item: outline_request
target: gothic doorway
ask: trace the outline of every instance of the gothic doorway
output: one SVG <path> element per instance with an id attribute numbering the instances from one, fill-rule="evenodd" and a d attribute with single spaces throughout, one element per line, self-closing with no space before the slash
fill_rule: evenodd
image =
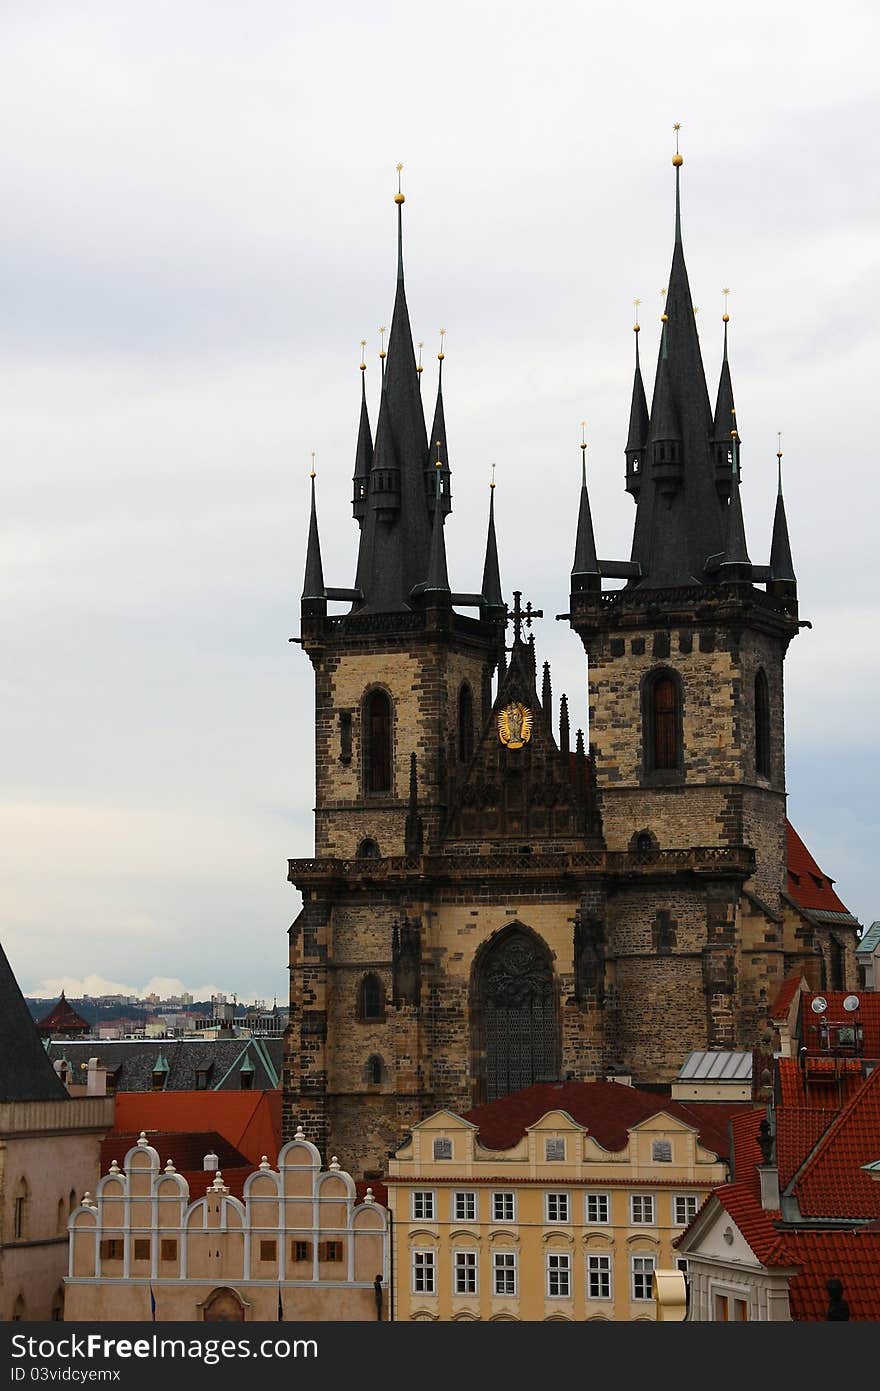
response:
<path id="1" fill-rule="evenodd" d="M 556 1081 L 559 1075 L 559 1058 L 557 993 L 551 954 L 543 940 L 520 923 L 513 923 L 490 939 L 478 953 L 473 970 L 472 1017 L 474 1028 L 474 1053 L 475 1093 L 477 1102 L 494 1100 L 537 1082 Z"/>
<path id="2" fill-rule="evenodd" d="M 203 1322 L 235 1322 L 244 1321 L 245 1315 L 244 1306 L 236 1291 L 221 1287 L 213 1291 L 203 1306 Z"/>

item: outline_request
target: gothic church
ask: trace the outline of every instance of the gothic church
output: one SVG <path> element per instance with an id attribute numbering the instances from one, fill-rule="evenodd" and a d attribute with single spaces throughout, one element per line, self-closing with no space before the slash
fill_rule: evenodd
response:
<path id="1" fill-rule="evenodd" d="M 491 492 L 481 592 L 458 593 L 447 574 L 444 528 L 453 503 L 441 377 L 430 436 L 426 430 L 404 286 L 400 192 L 396 297 L 373 440 L 363 382 L 352 508 L 360 530 L 356 576 L 349 590 L 324 585 L 313 481 L 300 639 L 316 673 L 315 857 L 290 862 L 289 877 L 304 899 L 290 934 L 290 1018 L 285 1057 L 285 1138 L 300 1124 L 323 1152 L 341 1154 L 352 1171 L 378 1171 L 411 1125 L 443 1105 L 459 1112 L 537 1081 L 627 1073 L 636 1083 L 669 1082 L 690 1049 L 753 1047 L 783 976 L 800 967 L 816 985 L 855 985 L 855 920 L 830 925 L 795 912 L 787 895 L 783 663 L 801 625 L 780 480 L 768 565 L 749 559 L 740 496 L 740 454 L 726 339 L 714 413 L 707 390 L 681 238 L 680 155 L 675 155 L 675 243 L 650 410 L 636 353 L 624 482 L 636 505 L 630 559 L 598 559 L 585 468 L 580 492 L 568 621 L 587 652 L 589 677 L 589 747 L 578 732 L 572 746 L 566 698 L 554 709 L 546 664 L 539 681 L 529 605 L 502 590 Z"/>

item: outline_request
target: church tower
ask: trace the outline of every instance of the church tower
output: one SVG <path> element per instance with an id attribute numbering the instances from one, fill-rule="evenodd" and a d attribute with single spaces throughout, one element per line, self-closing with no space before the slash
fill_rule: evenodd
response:
<path id="1" fill-rule="evenodd" d="M 591 523 L 579 526 L 571 586 L 570 621 L 586 648 L 589 667 L 590 737 L 595 749 L 596 788 L 608 852 L 631 852 L 640 862 L 639 874 L 610 892 L 606 920 L 609 1007 L 605 1023 L 609 1059 L 643 1080 L 668 1080 L 690 1047 L 752 1047 L 786 968 L 782 897 L 786 887 L 786 814 L 783 665 L 788 644 L 799 631 L 797 594 L 780 483 L 770 565 L 753 565 L 747 547 L 741 499 L 742 455 L 728 352 L 728 318 L 725 295 L 723 360 L 714 411 L 710 405 L 683 249 L 680 189 L 682 158 L 676 151 L 674 244 L 650 412 L 647 407 L 636 336 L 636 360 L 626 448 L 626 487 L 636 507 L 631 557 L 626 563 L 597 561 Z M 602 587 L 604 579 L 626 580 L 621 588 Z M 582 488 L 581 515 L 590 505 Z"/>

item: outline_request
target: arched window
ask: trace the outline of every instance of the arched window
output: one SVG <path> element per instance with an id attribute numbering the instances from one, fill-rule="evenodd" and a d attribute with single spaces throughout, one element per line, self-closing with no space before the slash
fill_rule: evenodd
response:
<path id="1" fill-rule="evenodd" d="M 378 1055 L 373 1055 L 368 1058 L 365 1071 L 365 1077 L 368 1084 L 377 1085 L 381 1083 L 383 1079 L 384 1069 L 383 1059 Z"/>
<path id="2" fill-rule="evenodd" d="M 465 763 L 470 761 L 473 754 L 474 736 L 473 695 L 470 687 L 466 682 L 460 686 L 458 702 L 458 736 L 457 745 L 459 762 Z"/>
<path id="3" fill-rule="evenodd" d="M 667 669 L 660 669 L 650 675 L 643 688 L 643 729 L 645 774 L 675 774 L 682 772 L 682 728 L 681 683 L 676 673 Z"/>
<path id="4" fill-rule="evenodd" d="M 28 1234 L 28 1214 L 29 1192 L 26 1180 L 23 1176 L 19 1181 L 15 1190 L 13 1216 L 13 1232 L 15 1240 L 25 1240 Z"/>
<path id="5" fill-rule="evenodd" d="M 68 1217 L 71 1215 L 78 1204 L 75 1190 L 72 1187 L 68 1196 Z"/>
<path id="6" fill-rule="evenodd" d="M 360 987 L 359 1010 L 361 1020 L 367 1022 L 384 1020 L 384 992 L 382 983 L 378 976 L 371 972 L 364 976 Z"/>
<path id="7" fill-rule="evenodd" d="M 380 849 L 377 842 L 371 838 L 364 838 L 359 844 L 357 848 L 357 858 L 375 859 L 380 858 Z"/>
<path id="8" fill-rule="evenodd" d="M 757 775 L 770 779 L 771 774 L 769 689 L 766 675 L 763 669 L 759 669 L 755 677 L 754 696 L 755 742 L 755 765 Z"/>
<path id="9" fill-rule="evenodd" d="M 381 690 L 372 690 L 364 701 L 362 725 L 365 785 L 366 791 L 372 793 L 384 793 L 392 790 L 392 707 L 388 694 Z"/>

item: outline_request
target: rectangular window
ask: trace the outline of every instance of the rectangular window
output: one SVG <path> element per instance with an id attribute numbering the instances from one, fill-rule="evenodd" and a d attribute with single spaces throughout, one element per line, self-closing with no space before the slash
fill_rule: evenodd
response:
<path id="1" fill-rule="evenodd" d="M 604 1225 L 610 1223 L 610 1199 L 607 1193 L 587 1193 L 586 1198 L 586 1219 L 588 1224 L 595 1225 Z"/>
<path id="2" fill-rule="evenodd" d="M 23 1239 L 25 1234 L 25 1213 L 26 1197 L 20 1196 L 15 1199 L 14 1214 L 14 1237 L 17 1241 Z"/>
<path id="3" fill-rule="evenodd" d="M 277 1259 L 277 1245 L 275 1240 L 262 1239 L 260 1242 L 260 1261 L 273 1261 Z"/>
<path id="4" fill-rule="evenodd" d="M 291 1258 L 294 1263 L 309 1261 L 311 1259 L 312 1251 L 311 1242 L 304 1240 L 294 1240 L 291 1244 Z"/>
<path id="5" fill-rule="evenodd" d="M 110 1238 L 100 1241 L 100 1257 L 102 1261 L 122 1260 L 123 1256 L 124 1244 L 122 1239 L 116 1238 Z"/>
<path id="6" fill-rule="evenodd" d="M 428 1250 L 414 1250 L 412 1254 L 412 1283 L 413 1293 L 435 1294 L 435 1252 Z"/>
<path id="7" fill-rule="evenodd" d="M 545 1159 L 547 1162 L 564 1161 L 565 1157 L 565 1140 L 562 1138 L 548 1138 L 545 1143 Z"/>
<path id="8" fill-rule="evenodd" d="M 477 1294 L 477 1253 L 473 1251 L 455 1250 L 454 1255 L 454 1293 L 461 1295 Z"/>
<path id="9" fill-rule="evenodd" d="M 652 1256 L 632 1256 L 632 1298 L 637 1301 L 650 1300 L 652 1296 L 652 1277 L 656 1259 Z"/>
<path id="10" fill-rule="evenodd" d="M 612 1271 L 610 1255 L 591 1255 L 587 1256 L 587 1294 L 589 1299 L 606 1300 L 611 1300 L 611 1289 Z"/>
<path id="11" fill-rule="evenodd" d="M 472 1191 L 458 1191 L 453 1194 L 453 1216 L 456 1221 L 472 1222 L 476 1221 L 476 1193 Z"/>
<path id="12" fill-rule="evenodd" d="M 549 1192 L 546 1196 L 546 1219 L 548 1223 L 566 1223 L 570 1221 L 570 1209 L 569 1194 L 565 1192 Z"/>
<path id="13" fill-rule="evenodd" d="M 162 1239 L 160 1243 L 160 1259 L 163 1261 L 176 1261 L 177 1257 L 177 1239 Z"/>
<path id="14" fill-rule="evenodd" d="M 415 1190 L 412 1195 L 412 1220 L 435 1221 L 435 1195 L 434 1191 Z"/>
<path id="15" fill-rule="evenodd" d="M 671 1141 L 658 1139 L 652 1141 L 652 1161 L 658 1163 L 672 1163 L 672 1146 Z"/>
<path id="16" fill-rule="evenodd" d="M 642 1193 L 630 1195 L 631 1225 L 651 1225 L 655 1222 L 654 1205 L 654 1195 Z"/>
<path id="17" fill-rule="evenodd" d="M 492 1193 L 492 1216 L 494 1221 L 503 1222 L 515 1222 L 515 1195 L 511 1190 Z"/>
<path id="18" fill-rule="evenodd" d="M 675 1195 L 673 1202 L 675 1224 L 685 1226 L 692 1220 L 696 1213 L 699 1199 L 696 1195 L 685 1194 L 687 1195 Z"/>
<path id="19" fill-rule="evenodd" d="M 516 1253 L 495 1251 L 493 1255 L 493 1285 L 495 1295 L 516 1295 Z"/>
<path id="20" fill-rule="evenodd" d="M 151 1243 L 149 1238 L 134 1238 L 134 1261 L 149 1261 L 151 1257 Z"/>
<path id="21" fill-rule="evenodd" d="M 324 1245 L 324 1260 L 328 1262 L 342 1262 L 343 1245 L 341 1241 L 333 1240 L 328 1240 Z"/>
<path id="22" fill-rule="evenodd" d="M 571 1294 L 571 1284 L 570 1273 L 571 1257 L 567 1254 L 549 1253 L 547 1257 L 547 1292 L 549 1297 L 569 1298 Z"/>

